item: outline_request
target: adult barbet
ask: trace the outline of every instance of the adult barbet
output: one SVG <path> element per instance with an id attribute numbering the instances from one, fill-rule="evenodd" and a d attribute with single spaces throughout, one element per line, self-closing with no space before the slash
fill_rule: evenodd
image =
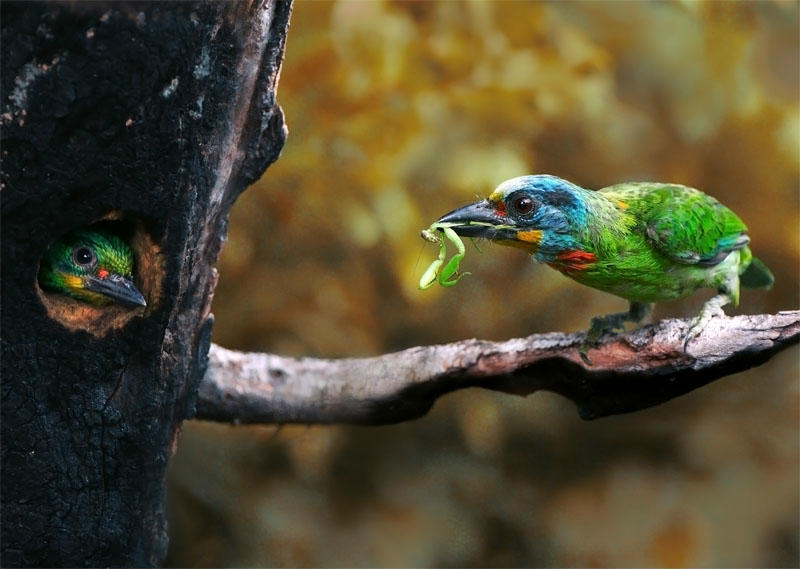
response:
<path id="1" fill-rule="evenodd" d="M 99 306 L 116 303 L 131 307 L 146 306 L 146 301 L 133 282 L 134 255 L 128 244 L 115 234 L 99 229 L 80 229 L 69 233 L 53 244 L 43 257 L 39 273 L 39 284 L 43 289 L 67 295 L 93 305 Z"/>
<path id="2" fill-rule="evenodd" d="M 639 322 L 648 314 L 652 302 L 680 299 L 702 288 L 714 288 L 718 293 L 705 303 L 686 337 L 685 348 L 712 317 L 723 314 L 722 307 L 730 302 L 738 306 L 740 286 L 750 288 L 770 288 L 775 279 L 766 265 L 751 254 L 745 225 L 738 216 L 714 198 L 696 189 L 676 184 L 643 182 L 618 184 L 595 191 L 586 190 L 570 182 L 551 175 L 530 175 L 510 179 L 499 185 L 487 199 L 455 210 L 440 218 L 436 223 L 448 226 L 459 236 L 486 238 L 502 244 L 518 247 L 579 283 L 622 297 L 631 303 L 628 312 L 593 318 L 581 351 L 583 358 L 605 332 L 623 328 L 626 321 Z"/>

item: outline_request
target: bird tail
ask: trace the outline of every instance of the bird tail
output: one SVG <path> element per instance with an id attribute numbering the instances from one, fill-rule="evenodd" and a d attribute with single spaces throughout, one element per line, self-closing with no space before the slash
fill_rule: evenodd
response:
<path id="1" fill-rule="evenodd" d="M 763 262 L 754 256 L 745 270 L 740 276 L 740 285 L 745 288 L 758 289 L 767 289 L 771 288 L 774 282 L 774 276 L 767 266 Z"/>

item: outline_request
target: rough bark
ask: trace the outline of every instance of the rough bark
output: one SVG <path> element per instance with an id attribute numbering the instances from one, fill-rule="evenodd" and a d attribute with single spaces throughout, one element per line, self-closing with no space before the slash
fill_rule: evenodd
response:
<path id="1" fill-rule="evenodd" d="M 286 133 L 275 92 L 291 5 L 275 0 L 248 2 L 2 3 L 2 172 L 2 486 L 2 566 L 159 566 L 166 552 L 165 471 L 183 419 L 193 414 L 197 385 L 206 368 L 212 321 L 209 310 L 216 279 L 214 265 L 225 237 L 228 211 L 235 197 L 279 155 Z M 147 309 L 97 308 L 41 291 L 36 283 L 39 262 L 45 249 L 68 230 L 104 220 L 129 236 L 136 255 L 137 283 L 148 301 Z"/>
<path id="2" fill-rule="evenodd" d="M 412 419 L 425 414 L 439 396 L 457 389 L 476 386 L 522 395 L 548 389 L 574 400 L 582 417 L 588 419 L 628 412 L 662 403 L 727 375 L 762 364 L 774 354 L 800 340 L 800 310 L 775 314 L 717 318 L 683 351 L 684 336 L 692 320 L 667 320 L 621 335 L 610 337 L 596 350 L 590 351 L 592 366 L 582 362 L 578 349 L 585 335 L 556 333 L 542 334 L 501 342 L 469 340 L 443 345 L 410 348 L 404 351 L 370 358 L 334 360 L 284 357 L 270 354 L 234 352 L 212 344 L 208 371 L 200 386 L 197 418 L 238 423 L 333 423 L 382 424 Z"/>

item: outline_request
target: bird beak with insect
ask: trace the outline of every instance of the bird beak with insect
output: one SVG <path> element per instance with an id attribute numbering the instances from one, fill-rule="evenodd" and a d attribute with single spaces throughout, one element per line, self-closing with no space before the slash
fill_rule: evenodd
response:
<path id="1" fill-rule="evenodd" d="M 561 178 L 549 175 L 527 175 L 504 181 L 484 200 L 457 209 L 443 216 L 422 233 L 423 239 L 440 242 L 440 254 L 420 279 L 420 288 L 425 289 L 437 282 L 445 287 L 455 285 L 464 274 L 457 272 L 466 252 L 459 237 L 476 237 L 523 249 L 537 261 L 546 264 L 579 283 L 616 295 L 630 302 L 630 311 L 593 318 L 580 352 L 583 359 L 589 364 L 588 350 L 597 347 L 600 337 L 607 332 L 624 328 L 625 322 L 639 323 L 650 311 L 652 303 L 684 298 L 703 288 L 716 288 L 717 294 L 705 303 L 686 336 L 684 350 L 714 316 L 723 315 L 722 307 L 730 303 L 738 305 L 740 287 L 769 289 L 775 280 L 766 265 L 751 254 L 746 226 L 737 215 L 714 198 L 698 190 L 678 184 L 642 182 L 617 184 L 595 191 L 587 190 Z M 446 238 L 457 247 L 457 253 L 446 265 Z"/>

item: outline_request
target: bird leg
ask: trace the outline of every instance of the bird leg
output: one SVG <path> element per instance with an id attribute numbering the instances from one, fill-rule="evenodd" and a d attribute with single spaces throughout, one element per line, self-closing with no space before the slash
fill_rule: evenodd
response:
<path id="1" fill-rule="evenodd" d="M 649 303 L 631 301 L 629 311 L 620 313 L 616 313 L 604 316 L 592 318 L 590 328 L 586 335 L 585 339 L 580 348 L 580 356 L 587 365 L 593 365 L 587 355 L 588 350 L 597 347 L 600 338 L 603 334 L 617 330 L 624 330 L 625 322 L 630 322 L 637 323 L 644 319 L 651 311 L 652 305 Z"/>

